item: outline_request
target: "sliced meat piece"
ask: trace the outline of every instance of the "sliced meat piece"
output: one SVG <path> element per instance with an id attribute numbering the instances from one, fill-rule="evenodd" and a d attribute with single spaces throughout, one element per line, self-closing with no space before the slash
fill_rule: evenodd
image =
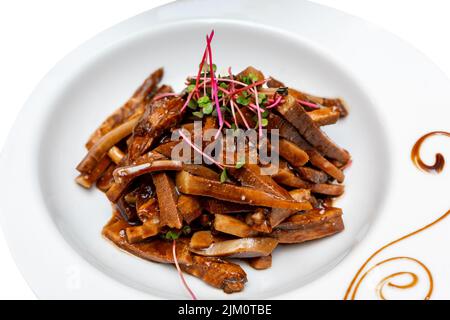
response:
<path id="1" fill-rule="evenodd" d="M 219 180 L 220 174 L 209 168 L 202 165 L 190 164 L 183 164 L 183 170 L 188 172 L 193 175 L 202 177 L 208 179 L 215 180 Z"/>
<path id="2" fill-rule="evenodd" d="M 345 192 L 345 188 L 344 185 L 328 184 L 315 184 L 311 186 L 311 192 L 319 194 L 331 196 L 336 196 L 334 197 L 340 196 Z"/>
<path id="3" fill-rule="evenodd" d="M 277 239 L 281 243 L 300 243 L 321 238 L 332 235 L 344 230 L 344 226 L 342 218 L 342 211 L 339 209 L 322 211 L 314 209 L 306 213 L 293 216 L 286 222 L 278 226 L 278 228 L 273 231 L 272 236 Z"/>
<path id="4" fill-rule="evenodd" d="M 254 210 L 253 206 L 224 201 L 208 198 L 203 199 L 203 205 L 205 210 L 212 214 L 222 214 L 243 213 L 250 212 Z"/>
<path id="5" fill-rule="evenodd" d="M 267 83 L 268 88 L 276 88 L 285 87 L 284 83 L 272 77 L 270 77 Z"/>
<path id="6" fill-rule="evenodd" d="M 318 184 L 325 183 L 328 181 L 328 176 L 326 173 L 307 167 L 301 167 L 299 168 L 295 168 L 298 172 L 301 178 L 310 182 Z"/>
<path id="7" fill-rule="evenodd" d="M 324 155 L 342 162 L 347 163 L 350 158 L 348 152 L 338 146 L 322 131 L 315 124 L 302 107 L 297 102 L 294 97 L 288 95 L 285 99 L 285 102 L 277 108 L 278 112 L 298 130 L 301 135 L 313 146 Z"/>
<path id="8" fill-rule="evenodd" d="M 308 112 L 308 114 L 317 126 L 324 126 L 334 124 L 339 120 L 340 116 L 340 112 L 339 112 L 337 107 L 333 107 L 329 108 L 323 108 Z"/>
<path id="9" fill-rule="evenodd" d="M 334 107 L 338 109 L 341 117 L 346 117 L 348 114 L 348 108 L 346 102 L 341 98 L 324 98 L 304 93 L 294 89 L 289 88 L 289 94 L 293 96 L 297 99 L 318 104 L 325 107 L 332 108 Z"/>
<path id="10" fill-rule="evenodd" d="M 250 258 L 270 255 L 279 242 L 273 238 L 266 237 L 264 238 L 245 238 L 216 242 L 206 249 L 196 249 L 190 248 L 191 251 L 199 255 L 206 256 L 238 258 Z"/>
<path id="11" fill-rule="evenodd" d="M 119 199 L 119 200 L 116 204 L 116 206 L 117 210 L 122 218 L 123 219 L 131 225 L 137 225 L 139 222 L 139 217 L 138 219 L 136 208 L 125 201 L 124 196 Z"/>
<path id="12" fill-rule="evenodd" d="M 313 223 L 321 223 L 321 221 L 325 221 L 337 218 L 342 216 L 342 209 L 338 208 L 330 207 L 315 209 L 301 213 L 293 215 L 287 219 L 282 223 L 276 227 L 276 229 L 291 230 L 303 229 L 307 226 Z"/>
<path id="13" fill-rule="evenodd" d="M 299 211 L 285 209 L 273 208 L 268 217 L 269 222 L 272 228 L 276 227 L 277 226 L 283 221 L 287 218 Z M 307 189 L 296 189 L 298 190 L 294 190 L 290 191 L 290 196 L 297 201 L 310 201 L 311 199 L 311 195 L 309 190 Z"/>
<path id="14" fill-rule="evenodd" d="M 114 180 L 113 173 L 117 166 L 115 164 L 111 163 L 110 165 L 99 179 L 98 179 L 96 184 L 97 188 L 104 192 L 107 192 L 111 187 L 114 183 Z"/>
<path id="15" fill-rule="evenodd" d="M 262 270 L 269 269 L 272 265 L 272 255 L 267 255 L 269 256 L 262 257 L 258 257 L 254 258 L 246 259 L 251 267 L 257 270 Z"/>
<path id="16" fill-rule="evenodd" d="M 154 223 L 158 223 L 158 225 L 160 221 L 159 216 L 159 206 L 156 197 L 152 197 L 145 200 L 138 200 L 137 205 L 137 214 L 140 220 L 144 223 L 147 221 L 151 221 Z"/>
<path id="17" fill-rule="evenodd" d="M 155 140 L 160 137 L 163 132 L 171 129 L 181 121 L 182 117 L 181 109 L 184 103 L 183 99 L 176 97 L 168 97 L 150 103 L 145 112 L 134 129 L 132 138 L 129 147 L 129 161 L 133 161 L 149 150 Z"/>
<path id="18" fill-rule="evenodd" d="M 222 289 L 227 293 L 239 292 L 243 290 L 245 282 L 247 282 L 246 274 L 240 266 L 223 260 L 219 258 L 194 256 L 190 253 L 189 248 L 188 239 L 179 238 L 176 242 L 176 256 L 182 270 L 201 279 L 210 285 L 214 287 Z M 174 264 L 173 251 L 173 243 L 165 240 L 157 239 L 131 244 L 126 241 L 125 228 L 127 227 L 127 223 L 115 217 L 113 217 L 103 230 L 103 235 L 120 248 L 132 254 L 147 260 L 162 263 Z"/>
<path id="19" fill-rule="evenodd" d="M 290 199 L 289 193 L 283 188 L 276 183 L 270 176 L 261 174 L 261 169 L 258 165 L 254 164 L 245 164 L 242 168 L 238 169 L 234 168 L 227 169 L 229 173 L 239 181 L 244 186 L 253 187 L 271 194 L 282 197 L 286 199 Z"/>
<path id="20" fill-rule="evenodd" d="M 172 87 L 169 85 L 163 84 L 155 91 L 154 95 L 153 95 L 151 100 L 152 100 L 159 96 L 163 94 L 169 93 L 173 93 L 174 92 Z"/>
<path id="21" fill-rule="evenodd" d="M 308 188 L 310 184 L 304 181 L 300 178 L 288 167 L 286 162 L 280 160 L 278 172 L 271 176 L 278 183 L 287 186 L 295 188 Z"/>
<path id="22" fill-rule="evenodd" d="M 147 260 L 163 263 L 173 264 L 174 262 L 172 250 L 173 246 L 172 242 L 160 239 L 154 239 L 147 241 L 131 244 L 127 241 L 125 229 L 130 226 L 124 221 L 115 217 L 113 217 L 103 229 L 102 234 L 108 239 L 122 249 L 132 254 Z M 192 257 L 189 251 L 188 243 L 188 239 L 178 239 L 176 249 L 177 258 L 180 264 L 193 264 Z"/>
<path id="23" fill-rule="evenodd" d="M 344 173 L 338 168 L 336 166 L 326 159 L 316 151 L 311 149 L 308 153 L 310 157 L 310 161 L 312 165 L 320 169 L 335 179 L 340 183 L 344 182 L 345 177 Z"/>
<path id="24" fill-rule="evenodd" d="M 139 120 L 138 118 L 133 118 L 122 124 L 113 129 L 99 139 L 89 150 L 87 154 L 82 161 L 78 164 L 77 169 L 80 172 L 85 174 L 90 173 L 107 153 L 113 147 L 123 139 L 130 135 L 137 124 Z"/>
<path id="25" fill-rule="evenodd" d="M 117 164 L 123 163 L 122 162 L 125 157 L 125 153 L 117 147 L 115 146 L 109 150 L 107 154 L 112 161 Z"/>
<path id="26" fill-rule="evenodd" d="M 159 145 L 154 149 L 152 150 L 153 152 L 161 154 L 167 158 L 170 159 L 172 155 L 172 152 L 173 148 L 181 142 L 183 141 L 179 140 L 177 141 L 170 141 Z"/>
<path id="27" fill-rule="evenodd" d="M 191 248 L 196 249 L 201 249 L 208 248 L 214 241 L 211 231 L 199 231 L 193 234 L 189 244 Z"/>
<path id="28" fill-rule="evenodd" d="M 132 97 L 120 108 L 107 118 L 102 124 L 91 136 L 86 145 L 89 150 L 100 138 L 113 129 L 127 121 L 132 117 L 143 113 L 144 112 L 146 100 L 154 94 L 157 87 L 163 76 L 164 72 L 162 67 L 151 74 L 144 82 L 134 93 Z"/>
<path id="29" fill-rule="evenodd" d="M 188 224 L 189 224 L 196 219 L 202 214 L 202 208 L 201 203 L 198 197 L 186 195 L 180 195 L 178 199 L 177 205 L 179 213 L 180 213 L 184 221 Z"/>
<path id="30" fill-rule="evenodd" d="M 308 210 L 312 208 L 309 202 L 298 202 L 273 195 L 260 190 L 247 187 L 242 187 L 194 176 L 184 171 L 180 171 L 177 175 L 176 183 L 179 191 L 186 194 L 205 196 L 227 201 L 258 206 L 262 206 L 280 208 L 285 208 L 299 210 Z"/>
<path id="31" fill-rule="evenodd" d="M 285 139 L 280 139 L 279 142 L 279 154 L 288 162 L 294 167 L 300 167 L 304 165 L 308 162 L 309 158 L 308 154 L 303 150 L 295 144 Z"/>
<path id="32" fill-rule="evenodd" d="M 114 178 L 117 183 L 121 183 L 125 181 L 129 181 L 137 177 L 142 175 L 159 171 L 180 171 L 183 169 L 183 165 L 181 161 L 169 160 L 154 160 L 151 158 L 149 162 L 139 164 L 135 164 L 127 166 L 121 166 L 117 168 L 114 172 Z"/>
<path id="33" fill-rule="evenodd" d="M 271 209 L 267 208 L 258 208 L 255 212 L 251 213 L 248 213 L 245 220 L 247 225 L 248 225 L 252 228 L 251 229 L 257 232 L 264 233 L 269 233 L 273 232 L 271 226 L 267 217 L 268 217 L 271 211 Z"/>
<path id="34" fill-rule="evenodd" d="M 132 182 L 132 178 L 130 179 L 121 179 L 124 181 L 119 182 L 115 182 L 110 188 L 106 194 L 109 200 L 114 203 L 121 197 L 128 186 Z M 167 160 L 164 156 L 158 153 L 154 152 L 148 152 L 134 161 L 131 165 L 138 165 L 146 163 L 150 163 L 161 160 Z"/>
<path id="35" fill-rule="evenodd" d="M 220 214 L 215 214 L 213 226 L 215 230 L 232 235 L 243 238 L 255 236 L 258 233 L 249 226 L 244 222 L 234 217 Z"/>
<path id="36" fill-rule="evenodd" d="M 310 159 L 310 161 L 314 161 L 316 166 L 319 168 L 330 168 L 337 167 L 325 158 L 323 157 L 319 158 L 317 157 L 318 151 L 300 135 L 298 131 L 288 122 L 279 116 L 271 112 L 268 117 L 269 120 L 268 129 L 279 129 L 279 136 L 295 144 L 307 153 Z M 341 175 L 334 171 L 329 171 L 329 174 L 336 179 Z"/>
<path id="37" fill-rule="evenodd" d="M 128 242 L 132 244 L 135 243 L 140 242 L 144 240 L 153 236 L 155 236 L 159 233 L 160 227 L 159 229 L 159 224 L 149 220 L 150 221 L 146 221 L 143 225 L 138 226 L 134 226 L 126 228 L 126 234 Z"/>
<path id="38" fill-rule="evenodd" d="M 89 173 L 85 174 L 81 174 L 76 178 L 76 182 L 80 185 L 87 189 L 90 189 L 95 182 L 105 173 L 111 164 L 111 160 L 110 159 L 106 154 L 96 165 L 93 170 Z"/>
<path id="39" fill-rule="evenodd" d="M 246 273 L 239 265 L 225 261 L 219 258 L 209 257 L 193 256 L 193 263 L 189 265 L 181 265 L 180 268 L 184 271 L 201 279 L 213 287 L 221 289 L 226 293 L 240 292 L 244 289 L 244 285 L 247 281 Z"/>
<path id="40" fill-rule="evenodd" d="M 154 186 L 155 184 L 156 191 L 160 212 L 160 227 L 167 226 L 171 228 L 181 229 L 182 225 L 182 217 L 179 212 L 177 207 L 178 199 L 178 195 L 173 180 L 165 173 L 158 173 L 152 175 Z"/>

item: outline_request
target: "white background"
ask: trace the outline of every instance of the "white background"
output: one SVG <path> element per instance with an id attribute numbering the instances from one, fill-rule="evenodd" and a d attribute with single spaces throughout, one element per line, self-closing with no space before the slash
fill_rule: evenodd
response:
<path id="1" fill-rule="evenodd" d="M 55 63 L 76 47 L 99 32 L 123 20 L 141 12 L 172 1 L 164 0 L 138 0 L 128 1 L 106 0 L 13 0 L 15 1 L 0 1 L 0 146 L 2 146 L 19 110 L 37 83 Z M 387 29 L 409 42 L 423 52 L 450 76 L 450 20 L 448 16 L 450 12 L 450 2 L 446 0 L 313 0 L 315 2 L 324 4 L 361 17 Z M 0 299 L 36 299 L 17 269 L 0 230 Z"/>

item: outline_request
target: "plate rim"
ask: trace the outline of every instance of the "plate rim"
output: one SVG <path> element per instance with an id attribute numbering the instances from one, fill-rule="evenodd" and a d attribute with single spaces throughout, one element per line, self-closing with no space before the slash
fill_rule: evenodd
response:
<path id="1" fill-rule="evenodd" d="M 106 45 L 107 41 L 105 39 L 113 38 L 117 31 L 122 28 L 128 29 L 128 25 L 132 25 L 134 20 L 147 15 L 151 12 L 155 12 L 159 10 L 177 10 L 178 5 L 191 5 L 193 6 L 200 5 L 202 1 L 185 0 L 181 2 L 176 2 L 152 9 L 122 22 L 102 32 L 93 38 L 89 40 L 70 53 L 56 64 L 39 83 L 22 108 L 7 138 L 0 157 L 0 163 L 5 165 L 8 157 L 7 152 L 12 147 L 12 140 L 17 133 L 23 120 L 25 113 L 29 111 L 32 105 L 34 105 L 33 101 L 39 97 L 40 93 L 49 90 L 48 85 L 54 81 L 55 75 L 63 69 L 72 60 L 77 57 L 84 56 L 88 60 L 91 55 L 97 51 L 99 46 L 105 48 L 125 39 L 123 38 L 113 41 Z M 41 288 L 37 288 L 32 278 L 37 275 L 33 275 L 30 267 L 25 267 L 26 259 L 24 253 L 18 254 L 18 250 L 24 250 L 16 245 L 18 238 L 8 229 L 11 223 L 2 209 L 1 215 L 2 225 L 9 248 L 19 269 L 32 290 L 39 298 L 48 298 L 50 295 Z M 124 287 L 130 293 L 130 297 L 151 298 L 158 299 L 158 297 L 150 295 L 149 293 L 141 292 L 131 287 L 118 283 L 114 287 L 124 290 Z M 47 227 L 55 229 L 51 234 L 57 233 L 61 241 L 63 250 L 70 250 L 76 252 L 69 245 L 64 243 L 63 237 L 52 221 L 42 221 Z M 358 22 L 363 27 L 370 30 L 373 30 L 373 25 L 353 16 L 341 13 L 346 18 L 350 17 Z M 340 12 L 340 11 L 317 4 L 302 1 L 297 3 L 302 3 L 330 12 Z M 148 29 L 153 25 L 160 26 L 164 24 L 171 24 L 171 21 L 163 21 L 153 21 L 147 25 Z M 190 18 L 185 20 L 206 20 L 215 19 L 217 18 Z M 376 221 L 374 221 L 369 232 L 373 232 L 376 226 Z M 89 265 L 88 269 L 97 269 L 81 258 L 85 264 Z M 435 64 L 426 59 L 428 64 L 434 68 L 438 68 Z M 385 200 L 380 209 L 381 212 L 387 205 Z M 300 288 L 292 292 L 291 298 L 295 296 L 295 292 L 303 289 Z M 136 33 L 131 34 L 134 36 L 138 33 L 146 31 L 137 29 Z M 315 40 L 307 39 L 308 43 L 314 44 Z M 377 28 L 377 32 L 386 33 L 386 31 Z M 42 208 L 47 208 L 42 202 L 38 205 Z M 381 215 L 377 215 L 374 220 L 380 220 Z M 100 277 L 101 272 L 97 270 L 96 277 Z M 356 245 L 360 246 L 364 243 L 364 239 Z M 83 293 L 78 292 L 76 296 L 82 297 Z M 292 35 L 302 36 L 288 30 Z M 6 186 L 2 183 L 0 187 L 4 190 Z M 114 278 L 106 277 L 110 280 L 103 279 L 107 282 Z M 319 48 L 323 47 L 319 45 L 313 45 Z M 327 51 L 320 49 L 322 51 L 328 55 Z M 104 290 L 100 289 L 99 292 L 104 293 Z M 239 18 L 235 20 L 242 22 Z M 73 297 L 71 293 L 67 296 Z M 290 0 L 285 3 L 292 3 Z M 225 18 L 226 21 L 233 21 Z M 447 85 L 450 84 L 447 78 Z M 413 49 L 419 52 L 416 48 L 411 48 Z M 35 203 L 39 203 L 38 198 Z M 405 41 L 400 40 L 403 44 Z M 347 68 L 343 69 L 347 72 Z M 353 77 L 353 73 L 349 74 Z M 96 296 L 91 294 L 88 296 Z"/>

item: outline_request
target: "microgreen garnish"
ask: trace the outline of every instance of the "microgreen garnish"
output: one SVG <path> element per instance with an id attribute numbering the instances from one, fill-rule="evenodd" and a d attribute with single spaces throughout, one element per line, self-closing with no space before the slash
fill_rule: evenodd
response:
<path id="1" fill-rule="evenodd" d="M 259 104 L 263 104 L 267 101 L 267 97 L 266 94 L 262 93 L 259 93 L 258 96 L 258 100 Z"/>
<path id="2" fill-rule="evenodd" d="M 198 106 L 197 101 L 196 101 L 192 99 L 193 100 L 190 100 L 187 106 L 189 106 L 187 107 L 193 110 L 196 110 Z"/>
<path id="3" fill-rule="evenodd" d="M 197 100 L 198 105 L 202 108 L 203 108 L 209 104 L 211 104 L 211 102 L 209 96 L 203 96 Z"/>
<path id="4" fill-rule="evenodd" d="M 210 114 L 213 112 L 213 107 L 211 103 L 208 104 L 203 107 L 203 114 L 209 115 Z"/>
<path id="5" fill-rule="evenodd" d="M 226 168 L 224 168 L 220 176 L 220 182 L 222 183 L 226 182 L 227 178 L 228 180 L 227 172 Z"/>
<path id="6" fill-rule="evenodd" d="M 183 227 L 182 230 L 181 230 L 184 235 L 189 235 L 191 232 L 192 231 L 190 226 L 187 225 Z"/>
<path id="7" fill-rule="evenodd" d="M 165 238 L 168 240 L 176 240 L 180 237 L 180 233 L 173 231 L 169 231 L 165 234 Z"/>
<path id="8" fill-rule="evenodd" d="M 186 88 L 186 92 L 191 93 L 195 88 L 195 84 L 191 84 Z"/>
<path id="9" fill-rule="evenodd" d="M 248 106 L 251 100 L 248 93 L 245 91 L 241 93 L 236 100 L 236 102 L 244 106 Z"/>
<path id="10" fill-rule="evenodd" d="M 264 128 L 265 127 L 268 125 L 268 119 L 264 118 L 262 118 L 261 120 L 261 124 Z"/>
<path id="11" fill-rule="evenodd" d="M 194 115 L 194 116 L 199 118 L 203 118 L 204 115 L 202 111 L 195 111 L 191 113 Z"/>
<path id="12" fill-rule="evenodd" d="M 255 75 L 251 73 L 249 73 L 248 76 L 242 76 L 241 80 L 243 80 L 241 81 L 247 84 L 250 84 L 257 81 L 258 79 L 259 78 Z"/>
<path id="13" fill-rule="evenodd" d="M 206 62 L 203 66 L 202 71 L 202 73 L 209 73 L 211 68 L 212 67 L 208 64 Z M 214 63 L 212 66 L 213 71 L 216 72 L 217 68 L 217 67 Z"/>
<path id="14" fill-rule="evenodd" d="M 245 165 L 245 161 L 239 160 L 238 160 L 235 166 L 236 169 L 240 169 L 241 168 Z"/>

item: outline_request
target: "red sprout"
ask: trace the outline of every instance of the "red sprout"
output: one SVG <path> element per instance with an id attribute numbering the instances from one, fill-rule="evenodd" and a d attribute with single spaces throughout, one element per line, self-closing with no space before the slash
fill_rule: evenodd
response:
<path id="1" fill-rule="evenodd" d="M 245 85 L 245 87 L 237 89 L 229 94 L 233 96 L 241 92 L 246 91 L 252 88 L 256 87 L 265 83 L 269 80 L 268 79 L 264 79 L 253 83 L 249 85 Z"/>
<path id="2" fill-rule="evenodd" d="M 224 169 L 224 167 L 234 167 L 220 163 L 213 158 L 206 154 L 199 148 L 194 144 L 191 141 L 188 137 L 183 134 L 182 130 L 178 130 L 178 131 L 180 135 L 187 144 L 189 145 L 196 151 L 202 155 L 213 163 L 217 165 L 219 168 Z M 220 130 L 217 132 L 220 133 Z"/>
<path id="3" fill-rule="evenodd" d="M 305 101 L 298 99 L 297 98 L 297 102 L 299 102 L 299 103 L 308 107 L 318 109 L 321 107 L 317 105 L 317 104 L 306 101 Z"/>
<path id="4" fill-rule="evenodd" d="M 279 105 L 279 104 L 282 100 L 282 96 L 278 96 L 276 100 L 273 103 L 268 106 L 265 107 L 268 109 L 273 108 Z"/>
<path id="5" fill-rule="evenodd" d="M 218 99 L 217 79 L 216 81 L 215 76 L 213 65 L 211 43 L 214 36 L 214 29 L 210 34 L 209 38 L 207 35 L 207 50 L 209 58 L 210 68 L 210 72 L 212 87 L 212 97 L 215 101 L 215 103 L 217 111 L 219 123 L 219 132 L 223 126 L 223 122 L 222 113 L 220 109 L 220 105 Z"/>
<path id="6" fill-rule="evenodd" d="M 166 93 L 158 95 L 153 98 L 153 101 L 156 101 L 162 99 L 166 97 L 178 96 L 178 94 L 176 93 Z"/>
<path id="7" fill-rule="evenodd" d="M 193 300 L 197 300 L 197 298 L 196 296 L 190 288 L 187 283 L 185 279 L 181 269 L 179 265 L 176 253 L 176 240 L 173 240 L 173 249 L 172 247 L 173 258 L 180 278 L 184 286 L 189 293 L 192 299 Z"/>

